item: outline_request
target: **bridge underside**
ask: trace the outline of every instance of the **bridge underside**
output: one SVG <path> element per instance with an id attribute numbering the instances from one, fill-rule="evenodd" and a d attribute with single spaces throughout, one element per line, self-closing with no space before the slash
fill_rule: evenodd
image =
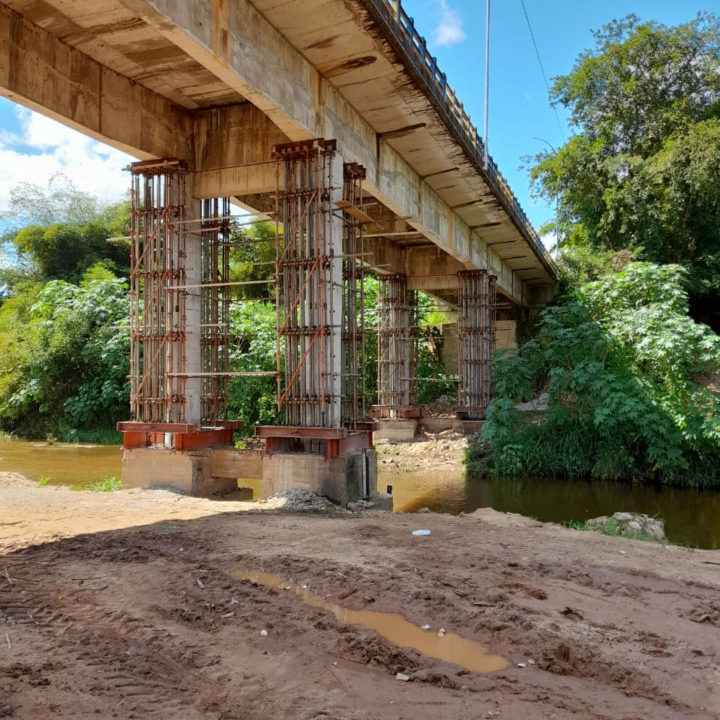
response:
<path id="1" fill-rule="evenodd" d="M 474 127 L 400 5 L 388 0 L 222 0 L 181 3 L 170 0 L 0 0 L 0 93 L 144 160 L 157 162 L 136 167 L 133 298 L 133 420 L 141 425 L 126 426 L 131 445 L 162 441 L 187 451 L 227 439 L 232 427 L 223 422 L 227 377 L 227 329 L 225 244 L 227 201 L 276 219 L 283 230 L 277 263 L 279 320 L 286 365 L 278 368 L 280 405 L 286 416 L 286 432 L 262 428 L 268 451 L 313 450 L 327 459 L 359 452 L 364 459 L 351 470 L 366 483 L 371 439 L 363 422 L 357 347 L 364 328 L 353 325 L 364 272 L 370 267 L 382 276 L 378 419 L 407 420 L 418 416 L 411 317 L 414 293 L 424 291 L 458 308 L 458 417 L 481 419 L 490 397 L 489 359 L 497 314 L 514 321 L 548 300 L 555 286 L 552 264 L 495 165 L 483 165 L 483 149 Z M 334 141 L 317 177 L 296 176 L 279 148 L 294 148 L 291 153 L 317 153 L 322 138 Z M 142 215 L 150 201 L 158 215 Z"/>

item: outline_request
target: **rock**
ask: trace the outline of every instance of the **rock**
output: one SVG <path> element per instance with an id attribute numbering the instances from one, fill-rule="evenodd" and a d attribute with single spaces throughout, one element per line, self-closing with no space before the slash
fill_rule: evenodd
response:
<path id="1" fill-rule="evenodd" d="M 544 393 L 536 398 L 526 403 L 520 403 L 515 405 L 515 409 L 520 412 L 546 412 L 549 407 L 549 393 Z"/>
<path id="2" fill-rule="evenodd" d="M 404 682 L 408 682 L 411 678 L 407 675 L 402 673 L 397 673 L 395 677 L 396 677 L 396 679 Z"/>
<path id="3" fill-rule="evenodd" d="M 361 499 L 356 502 L 352 503 L 348 503 L 347 509 L 352 512 L 358 512 L 375 508 L 376 504 L 375 502 L 369 500 L 365 500 Z"/>
<path id="4" fill-rule="evenodd" d="M 586 524 L 589 529 L 598 530 L 603 530 L 610 519 L 608 516 L 601 516 L 599 517 L 588 520 Z"/>
<path id="5" fill-rule="evenodd" d="M 632 535 L 645 536 L 651 540 L 660 541 L 666 540 L 664 529 L 664 521 L 656 518 L 652 518 L 644 514 L 627 512 L 616 512 L 610 517 L 604 516 L 588 520 L 587 525 L 588 529 L 604 532 L 612 520 L 615 525 L 615 533 L 622 535 Z"/>

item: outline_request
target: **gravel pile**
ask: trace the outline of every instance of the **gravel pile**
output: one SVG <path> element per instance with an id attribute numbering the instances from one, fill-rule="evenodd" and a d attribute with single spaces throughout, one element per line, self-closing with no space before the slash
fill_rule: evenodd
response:
<path id="1" fill-rule="evenodd" d="M 273 504 L 276 508 L 294 512 L 313 512 L 322 513 L 335 512 L 340 509 L 326 498 L 312 491 L 296 489 L 289 489 L 276 494 L 261 502 Z"/>

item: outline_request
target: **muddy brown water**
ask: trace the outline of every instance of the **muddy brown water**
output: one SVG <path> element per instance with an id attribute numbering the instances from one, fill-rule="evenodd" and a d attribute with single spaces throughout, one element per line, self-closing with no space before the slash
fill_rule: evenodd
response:
<path id="1" fill-rule="evenodd" d="M 370 610 L 353 610 L 331 602 L 313 592 L 305 585 L 300 586 L 273 574 L 255 570 L 234 572 L 233 576 L 241 580 L 291 593 L 301 598 L 304 603 L 312 607 L 325 609 L 333 613 L 340 623 L 372 629 L 395 646 L 415 649 L 423 655 L 453 663 L 473 672 L 486 673 L 508 668 L 508 662 L 502 657 L 490 654 L 482 645 L 452 633 L 447 633 L 442 629 L 426 627 L 424 629 L 415 625 L 397 613 L 387 613 Z"/>
<path id="2" fill-rule="evenodd" d="M 662 488 L 607 482 L 571 482 L 541 478 L 500 478 L 488 480 L 467 480 L 461 470 L 430 469 L 403 473 L 380 473 L 378 484 L 380 491 L 392 485 L 396 510 L 410 512 L 426 507 L 435 512 L 458 514 L 483 507 L 530 516 L 545 522 L 581 521 L 619 511 L 640 512 L 664 519 L 667 536 L 671 542 L 702 548 L 720 549 L 720 491 L 699 491 L 682 488 Z M 0 440 L 0 471 L 20 473 L 34 481 L 46 476 L 51 484 L 82 484 L 120 473 L 121 447 L 46 443 L 17 440 Z M 260 487 L 257 482 L 252 489 L 256 495 Z"/>

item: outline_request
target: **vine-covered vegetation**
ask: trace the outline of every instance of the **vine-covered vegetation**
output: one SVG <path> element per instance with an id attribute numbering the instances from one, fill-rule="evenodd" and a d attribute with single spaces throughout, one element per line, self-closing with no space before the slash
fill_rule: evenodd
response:
<path id="1" fill-rule="evenodd" d="M 720 395 L 707 387 L 707 377 L 720 369 L 720 338 L 705 325 L 696 323 L 689 315 L 685 272 L 680 266 L 630 262 L 625 268 L 574 289 L 569 289 L 543 312 L 537 335 L 515 352 L 499 355 L 495 363 L 496 399 L 480 439 L 489 445 L 476 447 L 472 459 L 474 468 L 507 475 L 531 474 L 571 478 L 636 479 L 709 486 L 720 481 Z M 539 417 L 516 409 L 515 402 L 528 399 L 542 390 L 549 394 L 549 411 Z"/>

